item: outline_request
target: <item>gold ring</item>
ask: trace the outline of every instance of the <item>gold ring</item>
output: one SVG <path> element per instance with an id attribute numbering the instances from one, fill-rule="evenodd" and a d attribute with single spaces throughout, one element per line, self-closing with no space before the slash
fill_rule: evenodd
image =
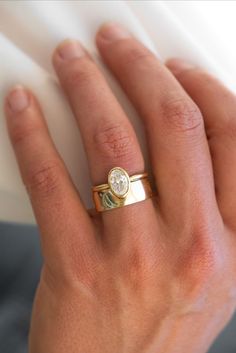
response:
<path id="1" fill-rule="evenodd" d="M 93 198 L 95 205 L 96 210 L 99 212 L 110 210 L 116 208 L 122 207 L 128 205 L 145 200 L 153 196 L 152 188 L 149 182 L 147 173 L 142 173 L 129 176 L 127 172 L 123 168 L 117 167 L 113 167 L 110 171 L 108 175 L 108 184 L 102 184 L 92 187 L 93 194 Z"/>

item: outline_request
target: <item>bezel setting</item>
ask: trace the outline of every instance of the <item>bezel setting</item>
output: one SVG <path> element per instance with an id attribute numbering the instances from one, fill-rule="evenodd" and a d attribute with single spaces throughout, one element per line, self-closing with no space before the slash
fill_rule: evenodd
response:
<path id="1" fill-rule="evenodd" d="M 122 199 L 126 197 L 130 189 L 130 178 L 128 174 L 123 168 L 119 167 L 114 167 L 109 171 L 108 178 L 108 184 L 112 193 L 117 197 Z"/>

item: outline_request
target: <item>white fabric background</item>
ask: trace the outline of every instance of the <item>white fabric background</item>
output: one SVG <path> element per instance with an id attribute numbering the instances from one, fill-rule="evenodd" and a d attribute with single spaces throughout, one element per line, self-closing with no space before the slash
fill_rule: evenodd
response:
<path id="1" fill-rule="evenodd" d="M 225 1 L 124 1 L 16 1 L 0 1 L 0 220 L 34 223 L 34 219 L 25 189 L 21 182 L 12 149 L 8 139 L 2 105 L 5 92 L 12 85 L 20 82 L 33 89 L 41 103 L 54 141 L 70 172 L 75 183 L 78 188 L 87 207 L 92 207 L 89 176 L 85 156 L 78 129 L 52 69 L 50 58 L 53 50 L 60 40 L 70 37 L 77 38 L 88 48 L 103 71 L 117 96 L 135 127 L 146 158 L 148 168 L 149 166 L 143 133 L 140 122 L 133 108 L 101 61 L 94 44 L 94 35 L 99 25 L 105 21 L 112 20 L 122 23 L 126 26 L 163 60 L 172 56 L 184 57 L 206 68 L 214 73 L 232 89 L 236 91 L 236 48 L 234 42 L 236 31 L 235 15 L 236 11 L 236 3 Z"/>

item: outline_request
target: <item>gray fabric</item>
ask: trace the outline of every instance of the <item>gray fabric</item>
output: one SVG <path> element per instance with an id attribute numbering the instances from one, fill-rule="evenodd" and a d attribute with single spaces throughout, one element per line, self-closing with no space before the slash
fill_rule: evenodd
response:
<path id="1" fill-rule="evenodd" d="M 236 333 L 235 335 L 236 329 L 236 314 L 231 321 L 214 343 L 209 352 L 210 353 L 235 353 L 236 351 Z"/>
<path id="2" fill-rule="evenodd" d="M 0 223 L 0 353 L 27 353 L 27 339 L 30 316 L 34 294 L 39 278 L 41 262 L 38 234 L 37 228 L 30 226 L 22 226 Z M 236 315 L 229 325 L 215 342 L 209 353 L 236 353 Z"/>
<path id="3" fill-rule="evenodd" d="M 39 240 L 36 227 L 28 226 L 19 226 L 7 224 L 0 224 L 0 353 L 27 353 L 27 340 L 30 317 L 31 310 L 34 294 L 39 278 L 41 263 L 41 258 L 39 248 Z"/>

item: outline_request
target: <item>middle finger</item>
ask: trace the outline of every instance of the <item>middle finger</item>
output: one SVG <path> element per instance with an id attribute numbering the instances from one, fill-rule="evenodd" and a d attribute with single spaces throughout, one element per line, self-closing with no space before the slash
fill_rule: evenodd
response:
<path id="1" fill-rule="evenodd" d="M 160 198 L 159 203 L 164 215 L 172 222 L 183 225 L 183 220 L 187 218 L 185 213 L 194 212 L 194 204 L 200 210 L 201 208 L 204 218 L 208 213 L 209 205 L 214 205 L 216 210 L 213 176 L 210 155 L 204 127 L 203 119 L 199 110 L 196 105 L 186 93 L 174 77 L 152 52 L 146 48 L 127 31 L 116 24 L 109 24 L 101 27 L 97 37 L 97 45 L 105 62 L 115 75 L 145 122 L 153 165 L 153 169 Z"/>

